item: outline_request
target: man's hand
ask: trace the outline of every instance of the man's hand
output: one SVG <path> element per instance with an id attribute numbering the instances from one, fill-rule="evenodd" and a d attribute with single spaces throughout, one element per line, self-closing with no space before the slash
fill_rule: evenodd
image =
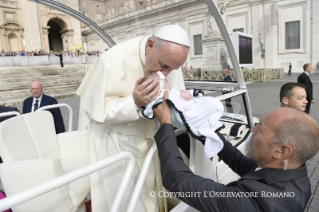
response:
<path id="1" fill-rule="evenodd" d="M 313 100 L 311 100 L 312 105 L 314 103 L 316 102 Z"/>
<path id="2" fill-rule="evenodd" d="M 167 90 L 165 90 L 163 98 L 163 102 L 155 108 L 153 110 L 154 114 L 160 123 L 162 125 L 167 123 L 169 124 L 173 123 L 171 121 L 171 111 L 169 106 L 165 100 L 168 98 L 168 94 L 169 94 Z"/>
<path id="3" fill-rule="evenodd" d="M 138 79 L 135 85 L 135 87 L 133 91 L 133 98 L 136 105 L 139 108 L 146 105 L 152 101 L 156 99 L 159 93 L 159 82 L 155 80 L 151 79 L 145 80 L 147 81 L 142 82 L 142 78 L 141 78 L 139 79 Z"/>

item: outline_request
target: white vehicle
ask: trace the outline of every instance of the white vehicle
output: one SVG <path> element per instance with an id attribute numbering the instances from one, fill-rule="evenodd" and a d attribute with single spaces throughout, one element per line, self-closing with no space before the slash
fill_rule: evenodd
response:
<path id="1" fill-rule="evenodd" d="M 228 82 L 222 81 L 213 81 L 185 80 L 185 84 L 188 89 L 194 88 L 203 90 L 208 95 L 214 96 L 223 102 L 226 110 L 226 105 L 225 100 L 231 98 L 231 102 L 233 111 L 232 113 L 225 112 L 220 120 L 226 127 L 219 132 L 230 142 L 243 153 L 246 154 L 249 148 L 249 140 L 252 135 L 250 129 L 258 123 L 258 119 L 252 117 L 250 103 L 246 86 L 238 60 L 231 39 L 219 10 L 213 0 L 205 0 L 209 11 L 214 17 L 225 43 L 231 61 L 235 76 L 237 81 Z M 195 174 L 205 177 L 224 184 L 231 182 L 239 178 L 227 165 L 216 156 L 212 160 L 203 158 L 203 146 L 201 142 L 191 139 L 191 145 L 189 166 Z M 93 164 L 80 170 L 66 174 L 53 180 L 9 197 L 0 201 L 0 210 L 2 211 L 29 200 L 61 186 L 69 183 L 81 177 L 89 174 L 110 164 L 107 160 L 104 164 L 92 167 Z M 64 12 L 76 18 L 84 23 L 99 35 L 110 47 L 116 44 L 109 35 L 93 22 L 88 19 L 84 16 L 69 8 L 67 8 L 55 1 L 35 0 L 29 0 L 49 6 Z M 142 170 L 128 209 L 128 211 L 134 211 L 135 202 L 139 195 L 141 187 L 148 169 L 149 163 L 146 161 Z M 182 202 L 170 210 L 179 212 L 186 211 L 196 211 L 196 210 Z M 122 194 L 126 186 L 122 186 L 119 190 L 118 195 L 113 211 L 117 211 L 116 208 L 120 203 Z M 150 150 L 147 161 L 151 160 L 156 150 L 155 144 Z M 226 89 L 232 91 L 223 95 L 222 91 Z"/>

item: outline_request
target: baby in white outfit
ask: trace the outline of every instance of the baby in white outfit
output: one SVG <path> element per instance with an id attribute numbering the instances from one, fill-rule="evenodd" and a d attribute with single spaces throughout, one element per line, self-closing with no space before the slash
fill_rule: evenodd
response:
<path id="1" fill-rule="evenodd" d="M 223 147 L 223 143 L 215 131 L 223 128 L 223 124 L 219 120 L 224 111 L 223 104 L 217 98 L 203 96 L 202 92 L 197 93 L 192 90 L 179 90 L 175 88 L 171 88 L 171 86 L 165 77 L 161 72 L 159 72 L 146 76 L 144 80 L 157 77 L 160 77 L 160 90 L 161 94 L 153 101 L 144 107 L 141 111 L 141 116 L 145 118 L 153 119 L 154 115 L 152 109 L 162 102 L 164 90 L 169 90 L 169 97 L 166 101 L 171 107 L 172 124 L 176 127 L 185 130 L 193 137 L 201 141 L 205 141 L 204 157 L 210 158 L 216 155 Z"/>

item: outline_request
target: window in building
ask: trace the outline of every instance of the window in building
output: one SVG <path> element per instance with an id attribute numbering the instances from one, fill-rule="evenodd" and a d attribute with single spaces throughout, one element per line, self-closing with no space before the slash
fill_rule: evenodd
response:
<path id="1" fill-rule="evenodd" d="M 244 34 L 244 28 L 236 28 L 238 29 L 233 29 L 233 32 L 243 32 Z"/>
<path id="2" fill-rule="evenodd" d="M 285 41 L 286 43 L 286 49 L 300 49 L 300 21 L 293 21 L 291 22 L 287 22 L 285 23 L 286 37 Z"/>
<path id="3" fill-rule="evenodd" d="M 100 5 L 98 4 L 95 5 L 96 9 L 100 9 Z"/>
<path id="4" fill-rule="evenodd" d="M 202 34 L 197 34 L 199 35 L 193 35 L 194 41 L 194 55 L 202 55 Z"/>

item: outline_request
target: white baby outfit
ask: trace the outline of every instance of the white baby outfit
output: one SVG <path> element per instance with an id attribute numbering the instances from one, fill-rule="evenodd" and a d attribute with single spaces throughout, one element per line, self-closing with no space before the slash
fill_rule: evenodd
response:
<path id="1" fill-rule="evenodd" d="M 223 147 L 223 142 L 215 132 L 218 129 L 222 128 L 223 124 L 219 120 L 222 115 L 224 111 L 224 107 L 222 103 L 216 98 L 208 96 L 209 97 L 204 96 L 200 93 L 197 97 L 193 95 L 193 90 L 188 90 L 193 96 L 191 100 L 185 100 L 180 97 L 180 92 L 177 88 L 172 88 L 169 92 L 169 96 L 167 100 L 168 103 L 171 107 L 171 112 L 172 122 L 174 126 L 180 129 L 186 130 L 195 138 L 201 140 L 205 139 L 204 157 L 210 158 L 216 155 Z M 160 78 L 160 84 L 161 94 L 153 101 L 147 105 L 141 111 L 141 116 L 145 118 L 153 119 L 154 117 L 153 111 L 152 109 L 154 105 L 160 104 L 163 100 L 163 95 L 165 90 L 163 89 L 165 76 L 161 72 L 157 72 Z"/>

